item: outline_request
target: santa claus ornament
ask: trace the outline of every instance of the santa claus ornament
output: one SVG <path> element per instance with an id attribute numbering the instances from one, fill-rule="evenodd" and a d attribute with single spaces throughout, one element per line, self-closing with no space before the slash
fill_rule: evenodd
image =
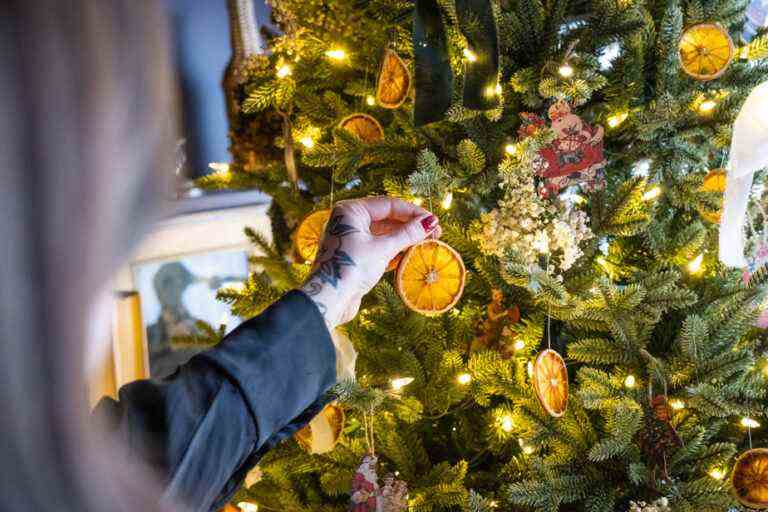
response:
<path id="1" fill-rule="evenodd" d="M 364 456 L 353 478 L 352 484 L 350 505 L 348 509 L 349 512 L 402 512 L 408 509 L 408 492 L 406 483 L 397 479 L 389 473 L 384 479 L 384 485 L 379 488 L 377 472 L 377 456 L 370 454 Z"/>
<path id="2" fill-rule="evenodd" d="M 539 194 L 544 197 L 555 195 L 568 186 L 579 184 L 588 192 L 604 187 L 603 169 L 606 164 L 603 152 L 603 140 L 604 132 L 601 126 L 592 126 L 586 123 L 578 116 L 572 112 L 569 103 L 563 100 L 559 100 L 549 107 L 550 128 L 555 140 L 538 150 L 533 162 L 535 172 L 540 179 Z M 520 135 L 525 138 L 544 128 L 547 123 L 539 116 L 528 113 L 522 113 L 523 123 L 519 130 Z"/>

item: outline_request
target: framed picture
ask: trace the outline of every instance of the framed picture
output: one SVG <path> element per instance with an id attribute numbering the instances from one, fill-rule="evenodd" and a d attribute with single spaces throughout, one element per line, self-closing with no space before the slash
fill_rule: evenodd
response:
<path id="1" fill-rule="evenodd" d="M 120 270 L 115 281 L 115 289 L 136 291 L 140 305 L 142 336 L 139 341 L 146 365 L 143 377 L 164 378 L 202 349 L 173 345 L 174 337 L 190 335 L 196 332 L 195 322 L 201 320 L 213 326 L 225 325 L 228 332 L 242 321 L 230 313 L 227 305 L 216 300 L 216 293 L 221 287 L 235 286 L 245 280 L 250 272 L 249 257 L 256 250 L 242 232 L 246 225 L 269 237 L 270 226 L 266 211 L 268 204 L 254 204 L 220 210 L 206 211 L 176 216 L 158 224 L 145 239 L 126 266 Z M 118 342 L 114 352 L 134 353 L 135 347 L 120 347 Z M 136 337 L 128 339 L 127 344 L 136 343 Z M 118 387 L 126 382 L 117 382 Z"/>

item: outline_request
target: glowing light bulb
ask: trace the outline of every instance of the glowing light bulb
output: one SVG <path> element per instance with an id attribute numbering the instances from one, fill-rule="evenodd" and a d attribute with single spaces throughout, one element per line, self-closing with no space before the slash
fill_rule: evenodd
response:
<path id="1" fill-rule="evenodd" d="M 230 169 L 230 165 L 229 163 L 219 162 L 212 162 L 208 164 L 208 167 L 214 171 L 220 173 L 228 173 Z"/>
<path id="2" fill-rule="evenodd" d="M 243 512 L 258 512 L 258 505 L 253 503 L 247 502 L 238 502 L 237 507 Z"/>
<path id="3" fill-rule="evenodd" d="M 516 153 L 517 152 L 517 148 L 516 144 L 510 143 L 505 146 L 505 152 L 508 154 L 512 155 Z"/>
<path id="4" fill-rule="evenodd" d="M 501 420 L 501 429 L 506 432 L 511 432 L 513 429 L 514 425 L 513 420 L 511 416 L 507 414 L 507 415 L 503 416 Z"/>
<path id="5" fill-rule="evenodd" d="M 754 419 L 749 417 L 743 417 L 740 422 L 741 425 L 746 428 L 756 428 L 760 427 L 760 423 Z"/>
<path id="6" fill-rule="evenodd" d="M 498 506 L 498 502 L 494 500 L 493 500 L 489 502 L 489 507 L 493 508 L 497 508 Z"/>
<path id="7" fill-rule="evenodd" d="M 464 48 L 462 52 L 467 61 L 472 62 L 476 62 L 478 57 L 477 56 L 473 51 L 468 48 Z"/>
<path id="8" fill-rule="evenodd" d="M 708 472 L 709 476 L 717 480 L 722 480 L 725 476 L 725 472 L 722 470 L 718 468 L 714 468 Z"/>
<path id="9" fill-rule="evenodd" d="M 533 376 L 534 371 L 534 367 L 533 362 L 529 361 L 528 360 L 527 367 L 527 373 L 529 377 L 529 378 Z"/>
<path id="10" fill-rule="evenodd" d="M 369 94 L 366 98 L 366 101 L 367 105 L 371 106 L 375 106 L 376 104 L 376 100 L 374 96 L 370 95 Z"/>
<path id="11" fill-rule="evenodd" d="M 451 207 L 453 199 L 453 195 L 452 192 L 448 192 L 444 197 L 441 202 L 441 204 L 442 208 L 447 210 Z"/>
<path id="12" fill-rule="evenodd" d="M 414 378 L 410 377 L 403 377 L 399 378 L 391 379 L 391 386 L 394 391 L 400 391 L 404 387 L 413 382 Z"/>
<path id="13" fill-rule="evenodd" d="M 524 340 L 518 339 L 514 342 L 513 348 L 518 351 L 524 349 L 525 347 L 525 342 L 523 341 Z"/>
<path id="14" fill-rule="evenodd" d="M 630 388 L 631 388 L 635 387 L 636 383 L 636 379 L 634 375 L 630 374 L 625 378 L 624 383 L 625 387 Z"/>
<path id="15" fill-rule="evenodd" d="M 414 205 L 421 206 L 423 203 L 423 198 L 419 197 L 417 197 L 412 200 L 412 201 Z"/>
<path id="16" fill-rule="evenodd" d="M 495 91 L 496 95 L 501 95 L 503 91 L 502 92 L 502 87 L 500 83 L 497 83 L 495 87 Z"/>
<path id="17" fill-rule="evenodd" d="M 276 74 L 278 78 L 284 78 L 292 74 L 292 68 L 290 65 L 286 64 L 282 64 L 277 70 Z"/>
<path id="18" fill-rule="evenodd" d="M 610 128 L 615 128 L 621 124 L 626 120 L 628 116 L 628 112 L 622 112 L 609 116 L 607 119 L 607 123 Z"/>
<path id="19" fill-rule="evenodd" d="M 325 52 L 325 55 L 329 58 L 333 60 L 341 61 L 347 58 L 347 54 L 345 50 L 340 48 L 334 48 Z"/>
<path id="20" fill-rule="evenodd" d="M 648 201 L 657 198 L 661 193 L 661 189 L 659 186 L 655 186 L 643 194 L 642 198 L 644 201 Z"/>
<path id="21" fill-rule="evenodd" d="M 703 268 L 703 253 L 697 256 L 691 261 L 689 262 L 688 267 L 688 271 L 693 274 L 700 272 Z"/>
<path id="22" fill-rule="evenodd" d="M 698 107 L 700 112 L 704 113 L 708 113 L 712 111 L 716 106 L 718 104 L 713 100 L 709 99 L 704 101 Z"/>
<path id="23" fill-rule="evenodd" d="M 573 76 L 575 71 L 573 67 L 569 64 L 565 63 L 558 68 L 558 73 L 564 78 L 569 78 Z"/>
<path id="24" fill-rule="evenodd" d="M 534 448 L 530 445 L 524 444 L 526 443 L 522 440 L 524 439 L 519 439 L 518 441 L 521 448 L 524 454 L 529 455 L 533 453 L 534 452 Z"/>
<path id="25" fill-rule="evenodd" d="M 313 140 L 310 136 L 306 136 L 300 139 L 301 144 L 305 146 L 307 149 L 312 148 L 315 144 Z"/>
<path id="26" fill-rule="evenodd" d="M 607 269 L 607 262 L 606 258 L 602 256 L 598 256 L 595 261 L 602 267 Z"/>
<path id="27" fill-rule="evenodd" d="M 457 382 L 462 385 L 466 385 L 470 383 L 472 379 L 472 376 L 468 373 L 463 373 L 457 376 Z"/>
<path id="28" fill-rule="evenodd" d="M 674 410 L 680 410 L 685 408 L 685 404 L 682 400 L 676 399 L 674 399 L 669 402 L 670 407 Z"/>

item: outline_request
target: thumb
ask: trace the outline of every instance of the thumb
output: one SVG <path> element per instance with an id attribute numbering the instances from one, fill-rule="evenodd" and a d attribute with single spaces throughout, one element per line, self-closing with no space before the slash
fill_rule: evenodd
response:
<path id="1" fill-rule="evenodd" d="M 392 233 L 379 237 L 386 252 L 388 257 L 392 257 L 411 246 L 422 241 L 439 227 L 439 220 L 432 213 L 427 213 L 414 218 Z"/>

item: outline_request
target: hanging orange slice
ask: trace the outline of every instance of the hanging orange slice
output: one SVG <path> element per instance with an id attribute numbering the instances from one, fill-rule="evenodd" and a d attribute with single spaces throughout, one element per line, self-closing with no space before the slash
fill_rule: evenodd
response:
<path id="1" fill-rule="evenodd" d="M 458 252 L 445 243 L 438 240 L 426 240 L 409 248 L 403 256 L 397 270 L 396 279 L 396 288 L 401 298 L 408 307 L 415 311 L 428 316 L 435 316 L 447 311 L 457 303 L 463 292 L 466 276 L 466 270 L 462 259 Z"/>
<path id="2" fill-rule="evenodd" d="M 750 449 L 742 454 L 735 463 L 732 476 L 732 483 L 737 499 L 747 507 L 757 509 L 768 509 L 768 449 L 764 448 Z"/>
<path id="3" fill-rule="evenodd" d="M 310 262 L 314 261 L 325 226 L 330 217 L 330 209 L 326 209 L 316 211 L 304 218 L 297 229 L 294 234 L 294 247 L 300 258 L 305 262 Z"/>
<path id="4" fill-rule="evenodd" d="M 345 415 L 343 409 L 335 404 L 327 404 L 321 412 L 306 425 L 295 434 L 295 438 L 301 447 L 310 453 L 315 454 L 327 453 L 333 449 L 341 436 L 345 421 Z"/>
<path id="5" fill-rule="evenodd" d="M 726 172 L 723 168 L 711 170 L 705 177 L 702 185 L 699 190 L 705 192 L 717 192 L 721 193 L 725 192 L 726 184 Z M 709 222 L 716 224 L 720 222 L 722 212 L 722 208 L 715 210 L 708 209 L 700 205 L 697 209 L 703 218 Z M 720 202 L 722 206 L 722 200 Z"/>
<path id="6" fill-rule="evenodd" d="M 340 127 L 346 130 L 364 142 L 371 143 L 379 141 L 384 138 L 384 132 L 379 122 L 370 115 L 361 113 L 355 113 L 344 118 L 339 124 Z"/>
<path id="7" fill-rule="evenodd" d="M 394 51 L 387 49 L 384 54 L 378 80 L 376 98 L 379 105 L 385 108 L 392 109 L 398 108 L 405 100 L 410 89 L 411 81 L 411 77 L 406 65 L 400 57 Z"/>
<path id="8" fill-rule="evenodd" d="M 532 375 L 532 380 L 537 397 L 544 409 L 552 416 L 558 418 L 564 415 L 567 407 L 568 393 L 568 377 L 565 363 L 561 356 L 554 350 L 546 349 L 539 354 L 535 362 Z"/>
<path id="9" fill-rule="evenodd" d="M 689 75 L 699 80 L 705 81 L 717 78 L 723 74 L 732 60 L 735 52 L 733 41 L 725 28 L 717 23 L 704 23 L 692 26 L 684 32 L 679 42 L 678 52 L 683 70 Z"/>

